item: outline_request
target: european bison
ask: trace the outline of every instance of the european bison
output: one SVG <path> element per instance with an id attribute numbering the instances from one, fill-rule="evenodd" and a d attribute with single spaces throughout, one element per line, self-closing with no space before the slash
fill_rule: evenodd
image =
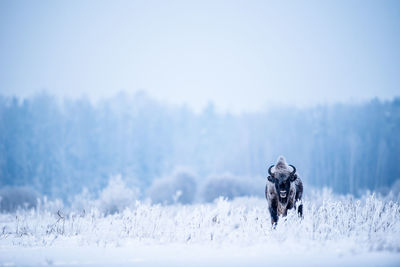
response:
<path id="1" fill-rule="evenodd" d="M 269 211 L 271 216 L 271 221 L 272 225 L 276 225 L 279 216 L 287 216 L 287 210 L 291 209 L 299 204 L 297 208 L 298 214 L 301 218 L 303 215 L 303 206 L 301 201 L 303 190 L 303 185 L 301 180 L 296 173 L 296 168 L 292 165 L 288 165 L 284 157 L 280 156 L 276 164 L 269 167 L 268 172 L 269 174 L 266 186 L 265 195 L 268 202 Z"/>

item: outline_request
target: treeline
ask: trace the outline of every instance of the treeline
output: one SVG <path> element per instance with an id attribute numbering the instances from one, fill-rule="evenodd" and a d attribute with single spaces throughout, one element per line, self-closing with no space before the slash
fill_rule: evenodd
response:
<path id="1" fill-rule="evenodd" d="M 185 107 L 173 107 L 162 104 L 141 93 L 131 96 L 120 94 L 113 98 L 94 104 L 84 98 L 76 100 L 59 100 L 48 94 L 43 93 L 27 99 L 0 96 L 0 186 L 31 186 L 41 193 L 64 198 L 70 194 L 80 192 L 84 186 L 90 190 L 98 191 L 106 185 L 110 176 L 120 174 L 127 183 L 139 188 L 143 191 L 148 190 L 154 179 L 169 175 L 178 165 L 188 168 L 201 179 L 225 173 L 256 180 L 265 179 L 267 168 L 280 155 L 284 155 L 288 162 L 296 166 L 306 185 L 317 187 L 328 186 L 341 193 L 357 193 L 361 190 L 389 188 L 400 176 L 400 98 L 383 102 L 376 99 L 360 104 L 341 104 L 301 109 L 290 107 L 275 108 L 264 112 L 237 115 L 216 113 L 211 104 L 198 115 Z"/>

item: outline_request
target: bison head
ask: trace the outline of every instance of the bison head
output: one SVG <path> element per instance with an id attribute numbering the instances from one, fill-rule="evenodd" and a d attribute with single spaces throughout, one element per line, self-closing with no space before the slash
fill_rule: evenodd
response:
<path id="1" fill-rule="evenodd" d="M 271 165 L 268 170 L 269 175 L 268 180 L 274 184 L 278 195 L 279 201 L 282 203 L 287 203 L 290 191 L 291 183 L 295 181 L 297 177 L 296 172 L 296 168 L 292 165 L 287 165 L 284 158 L 280 157 L 276 165 Z M 272 172 L 272 168 L 274 168 L 274 172 Z"/>

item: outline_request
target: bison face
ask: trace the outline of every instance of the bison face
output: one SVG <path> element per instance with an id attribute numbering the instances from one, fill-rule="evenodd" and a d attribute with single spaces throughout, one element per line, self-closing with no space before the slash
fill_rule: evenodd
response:
<path id="1" fill-rule="evenodd" d="M 279 197 L 279 201 L 282 203 L 287 203 L 289 193 L 290 189 L 290 179 L 288 174 L 281 173 L 277 175 L 280 177 L 278 179 L 277 177 L 277 182 L 275 184 L 276 189 Z"/>
<path id="2" fill-rule="evenodd" d="M 293 171 L 286 170 L 279 170 L 274 173 L 271 172 L 271 170 L 274 165 L 272 165 L 268 170 L 268 171 L 270 175 L 269 180 L 275 184 L 275 186 L 278 196 L 279 201 L 283 204 L 287 204 L 290 192 L 291 183 L 292 181 L 293 183 L 297 176 L 295 173 L 297 169 L 292 165 L 288 165 L 293 168 Z"/>

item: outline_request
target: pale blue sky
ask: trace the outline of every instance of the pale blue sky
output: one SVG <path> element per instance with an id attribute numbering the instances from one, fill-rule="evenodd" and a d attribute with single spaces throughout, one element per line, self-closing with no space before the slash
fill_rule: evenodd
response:
<path id="1" fill-rule="evenodd" d="M 60 95 L 74 96 L 87 95 L 95 99 L 113 95 L 122 90 L 133 93 L 138 90 L 143 90 L 160 100 L 180 104 L 185 103 L 198 110 L 212 100 L 219 110 L 241 111 L 258 110 L 272 104 L 294 104 L 302 106 L 341 101 L 359 101 L 374 97 L 391 98 L 400 93 L 400 1 L 121 1 L 4 1 L 0 2 L 0 93 L 24 96 L 44 90 Z"/>

